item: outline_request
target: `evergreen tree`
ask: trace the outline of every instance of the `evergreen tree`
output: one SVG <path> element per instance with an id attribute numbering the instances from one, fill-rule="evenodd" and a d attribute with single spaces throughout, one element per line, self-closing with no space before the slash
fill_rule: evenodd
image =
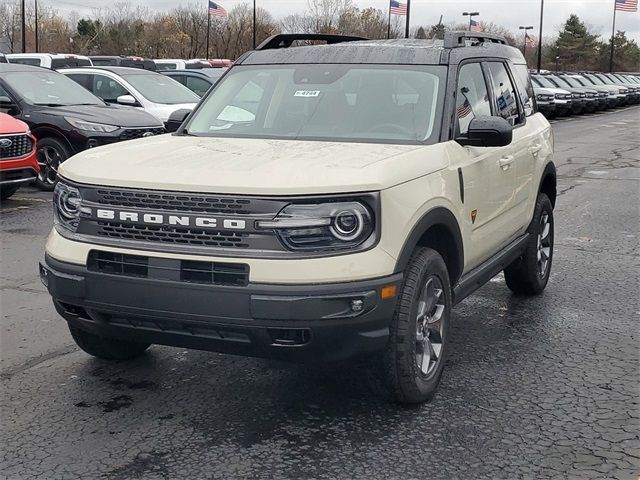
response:
<path id="1" fill-rule="evenodd" d="M 553 56 L 559 56 L 564 69 L 569 70 L 591 69 L 596 67 L 598 59 L 599 47 L 598 35 L 591 33 L 585 24 L 581 21 L 577 15 L 571 14 L 559 34 L 558 38 L 552 51 Z"/>

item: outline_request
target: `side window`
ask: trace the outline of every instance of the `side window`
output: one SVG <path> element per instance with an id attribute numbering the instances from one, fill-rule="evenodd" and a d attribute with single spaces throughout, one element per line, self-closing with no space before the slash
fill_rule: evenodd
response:
<path id="1" fill-rule="evenodd" d="M 91 91 L 90 79 L 90 75 L 84 74 L 68 74 L 67 76 L 86 89 L 90 91 Z"/>
<path id="2" fill-rule="evenodd" d="M 93 79 L 91 91 L 106 102 L 111 103 L 116 103 L 118 97 L 124 95 L 129 95 L 130 93 L 118 82 L 104 75 L 97 74 L 93 75 Z"/>
<path id="3" fill-rule="evenodd" d="M 13 103 L 14 101 L 6 90 L 0 84 L 0 97 L 2 97 L 2 101 L 0 104 L 0 113 L 5 113 L 9 115 L 14 116 L 18 114 L 19 112 L 15 103 Z"/>
<path id="4" fill-rule="evenodd" d="M 513 125 L 521 124 L 523 120 L 520 116 L 515 89 L 504 64 L 496 62 L 488 62 L 490 74 L 493 82 L 493 98 L 497 107 L 497 114 L 509 121 Z"/>
<path id="5" fill-rule="evenodd" d="M 456 107 L 457 129 L 459 134 L 463 134 L 467 133 L 470 122 L 478 116 L 492 116 L 491 109 L 486 83 L 480 63 L 470 63 L 462 66 L 459 73 L 456 94 Z"/>
<path id="6" fill-rule="evenodd" d="M 514 65 L 513 70 L 521 101 L 524 108 L 524 112 L 525 116 L 530 116 L 535 113 L 534 98 L 535 96 L 533 90 L 532 80 L 530 76 L 526 65 Z"/>
<path id="7" fill-rule="evenodd" d="M 206 81 L 202 79 L 196 77 L 186 76 L 186 86 L 195 93 L 201 97 L 207 92 L 211 85 Z"/>

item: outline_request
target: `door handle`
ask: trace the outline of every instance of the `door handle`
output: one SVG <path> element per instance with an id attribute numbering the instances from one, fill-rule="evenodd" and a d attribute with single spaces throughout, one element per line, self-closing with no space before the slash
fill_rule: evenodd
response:
<path id="1" fill-rule="evenodd" d="M 533 155 L 537 155 L 542 149 L 542 145 L 540 144 L 533 144 L 529 149 L 530 153 Z"/>
<path id="2" fill-rule="evenodd" d="M 512 155 L 502 157 L 499 161 L 499 164 L 502 169 L 502 170 L 506 170 L 510 168 L 510 166 L 514 161 L 515 157 Z"/>

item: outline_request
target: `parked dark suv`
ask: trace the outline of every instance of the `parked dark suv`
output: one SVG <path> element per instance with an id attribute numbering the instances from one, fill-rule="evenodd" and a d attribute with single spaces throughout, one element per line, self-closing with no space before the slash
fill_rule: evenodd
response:
<path id="1" fill-rule="evenodd" d="M 165 133 L 165 129 L 159 120 L 144 111 L 130 108 L 110 106 L 67 77 L 54 71 L 37 67 L 15 64 L 0 64 L 0 112 L 6 113 L 27 123 L 38 142 L 37 158 L 40 165 L 40 172 L 37 183 L 41 188 L 52 190 L 55 185 L 58 165 L 71 156 L 83 150 L 124 140 Z"/>

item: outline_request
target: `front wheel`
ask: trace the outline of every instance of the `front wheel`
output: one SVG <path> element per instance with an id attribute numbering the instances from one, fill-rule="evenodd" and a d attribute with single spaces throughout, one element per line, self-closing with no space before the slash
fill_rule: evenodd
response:
<path id="1" fill-rule="evenodd" d="M 108 338 L 87 332 L 69 324 L 69 330 L 75 342 L 82 350 L 91 355 L 106 360 L 126 360 L 134 358 L 141 355 L 150 346 L 149 344 Z"/>
<path id="2" fill-rule="evenodd" d="M 40 189 L 47 191 L 52 191 L 57 181 L 57 175 L 58 169 L 61 163 L 68 159 L 70 155 L 69 150 L 66 145 L 59 140 L 54 138 L 44 138 L 38 141 L 37 153 L 36 158 L 40 167 L 40 171 L 35 182 Z"/>
<path id="3" fill-rule="evenodd" d="M 420 403 L 431 399 L 437 389 L 443 369 L 448 348 L 448 336 L 451 307 L 451 289 L 449 277 L 445 262 L 437 252 L 428 248 L 419 248 L 414 253 L 405 272 L 405 280 L 399 295 L 397 307 L 390 328 L 390 338 L 384 357 L 384 365 L 388 389 L 393 398 L 400 403 Z"/>
<path id="4" fill-rule="evenodd" d="M 538 295 L 545 289 L 549 279 L 553 258 L 554 228 L 553 206 L 546 194 L 540 194 L 537 200 L 533 220 L 529 228 L 530 237 L 526 248 L 522 256 L 515 261 L 504 270 L 506 285 L 515 293 L 525 295 Z"/>

